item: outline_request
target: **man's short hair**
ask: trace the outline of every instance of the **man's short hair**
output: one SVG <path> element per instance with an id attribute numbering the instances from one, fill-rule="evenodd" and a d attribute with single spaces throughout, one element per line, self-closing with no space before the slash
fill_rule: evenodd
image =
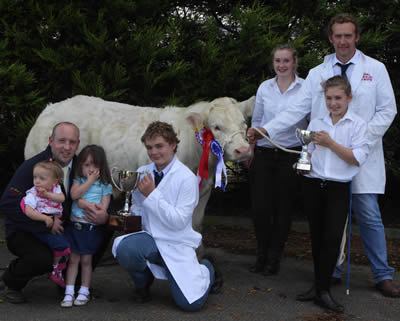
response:
<path id="1" fill-rule="evenodd" d="M 163 137 L 169 144 L 177 143 L 175 144 L 178 145 L 180 141 L 178 138 L 176 133 L 171 125 L 165 122 L 156 121 L 151 123 L 150 123 L 141 138 L 142 143 L 145 143 L 145 140 L 154 138 L 158 136 L 159 136 Z"/>
<path id="2" fill-rule="evenodd" d="M 75 127 L 78 133 L 78 139 L 80 136 L 80 131 L 78 127 L 74 123 L 66 121 L 62 121 L 64 122 L 60 122 L 56 124 L 53 128 L 51 136 L 54 140 L 55 136 L 56 130 L 60 125 L 69 125 Z"/>
<path id="3" fill-rule="evenodd" d="M 331 36 L 333 33 L 333 28 L 332 28 L 335 23 L 341 24 L 344 23 L 352 23 L 355 27 L 356 36 L 357 35 L 359 35 L 361 31 L 360 28 L 359 24 L 355 17 L 350 14 L 346 13 L 342 13 L 337 15 L 332 18 L 331 19 L 328 25 L 328 36 Z"/>

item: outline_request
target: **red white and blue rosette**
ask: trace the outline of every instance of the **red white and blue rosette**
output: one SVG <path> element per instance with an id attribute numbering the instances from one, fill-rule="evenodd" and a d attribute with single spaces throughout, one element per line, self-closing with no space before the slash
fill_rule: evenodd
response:
<path id="1" fill-rule="evenodd" d="M 208 159 L 210 150 L 218 158 L 215 175 L 215 187 L 220 187 L 224 192 L 227 185 L 227 180 L 226 167 L 223 158 L 223 150 L 221 146 L 217 140 L 216 141 L 210 129 L 202 127 L 204 128 L 195 131 L 196 138 L 198 142 L 202 145 L 203 149 L 198 171 L 197 175 L 199 178 L 199 187 L 200 189 L 203 181 L 208 178 Z M 225 177 L 225 182 L 222 181 L 222 173 Z"/>

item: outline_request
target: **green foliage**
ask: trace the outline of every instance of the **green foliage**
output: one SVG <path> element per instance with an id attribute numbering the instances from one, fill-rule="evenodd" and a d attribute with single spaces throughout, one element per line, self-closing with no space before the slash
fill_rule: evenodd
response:
<path id="1" fill-rule="evenodd" d="M 25 139 L 28 133 L 41 109 L 45 99 L 40 95 L 34 76 L 31 72 L 27 71 L 26 66 L 17 63 L 8 65 L 0 62 L 0 82 L 2 85 L 0 89 L 0 153 L 2 161 L 2 165 L 0 168 L 0 177 L 5 178 L 9 178 L 12 173 L 23 160 L 23 147 L 25 143 Z M 4 180 L 3 184 L 7 183 Z"/>

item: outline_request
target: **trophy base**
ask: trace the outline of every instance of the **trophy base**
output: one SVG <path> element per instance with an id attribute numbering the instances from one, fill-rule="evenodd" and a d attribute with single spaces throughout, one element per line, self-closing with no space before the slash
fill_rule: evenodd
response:
<path id="1" fill-rule="evenodd" d="M 121 209 L 123 210 L 119 210 L 117 213 L 118 216 L 122 216 L 126 217 L 129 216 L 133 216 L 131 212 L 128 210 Z"/>
<path id="2" fill-rule="evenodd" d="M 123 232 L 123 234 L 138 232 L 142 230 L 141 221 L 141 216 L 135 216 L 133 215 L 125 216 L 118 213 L 118 215 L 109 215 L 109 219 L 108 224 L 109 228 L 110 228 L 116 231 Z"/>
<path id="3" fill-rule="evenodd" d="M 296 169 L 300 171 L 310 172 L 311 170 L 311 164 L 307 163 L 299 163 L 299 161 L 296 165 Z"/>

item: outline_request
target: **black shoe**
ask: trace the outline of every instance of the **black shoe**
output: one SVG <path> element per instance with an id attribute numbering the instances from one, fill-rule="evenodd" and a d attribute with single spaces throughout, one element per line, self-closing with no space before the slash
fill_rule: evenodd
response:
<path id="1" fill-rule="evenodd" d="M 135 294 L 134 301 L 138 303 L 145 303 L 151 301 L 152 299 L 150 292 L 150 288 L 154 281 L 154 277 L 152 273 L 145 287 L 143 288 L 136 288 L 135 290 Z"/>
<path id="2" fill-rule="evenodd" d="M 300 294 L 296 296 L 296 300 L 298 301 L 307 302 L 305 301 L 310 301 L 314 300 L 317 294 L 316 293 L 316 288 L 314 284 L 310 289 L 305 292 Z"/>
<path id="3" fill-rule="evenodd" d="M 268 263 L 265 267 L 262 273 L 265 276 L 277 275 L 279 273 L 280 267 L 280 262 L 278 261 L 273 263 Z"/>
<path id="4" fill-rule="evenodd" d="M 324 308 L 331 310 L 335 312 L 340 312 L 340 313 L 344 312 L 344 307 L 340 304 L 336 302 L 335 301 L 332 297 L 329 291 L 320 291 L 320 293 L 315 297 L 314 302 L 316 304 Z"/>
<path id="5" fill-rule="evenodd" d="M 6 288 L 4 296 L 4 300 L 10 303 L 17 304 L 25 303 L 26 301 L 26 299 L 22 292 L 22 291 L 15 290 L 8 288 Z"/>
<path id="6" fill-rule="evenodd" d="M 0 291 L 3 291 L 4 290 L 6 286 L 3 280 L 1 278 L 0 281 Z"/>
<path id="7" fill-rule="evenodd" d="M 213 266 L 214 270 L 214 282 L 211 286 L 210 293 L 213 294 L 217 294 L 221 292 L 223 286 L 223 282 L 224 283 L 222 274 L 217 264 L 216 265 L 216 261 L 215 257 L 209 254 L 205 254 L 207 255 L 204 255 L 203 259 L 207 259 Z"/>
<path id="8" fill-rule="evenodd" d="M 151 301 L 150 288 L 146 287 L 144 288 L 136 288 L 135 290 L 135 294 L 134 301 L 138 303 L 145 303 Z"/>
<path id="9" fill-rule="evenodd" d="M 256 261 L 249 269 L 250 272 L 254 273 L 258 273 L 263 271 L 266 263 L 266 256 L 265 256 L 259 255 L 261 256 L 257 256 L 257 260 Z"/>
<path id="10" fill-rule="evenodd" d="M 341 278 L 333 277 L 332 275 L 331 282 L 331 286 L 341 285 L 340 284 L 342 283 L 342 279 Z"/>

